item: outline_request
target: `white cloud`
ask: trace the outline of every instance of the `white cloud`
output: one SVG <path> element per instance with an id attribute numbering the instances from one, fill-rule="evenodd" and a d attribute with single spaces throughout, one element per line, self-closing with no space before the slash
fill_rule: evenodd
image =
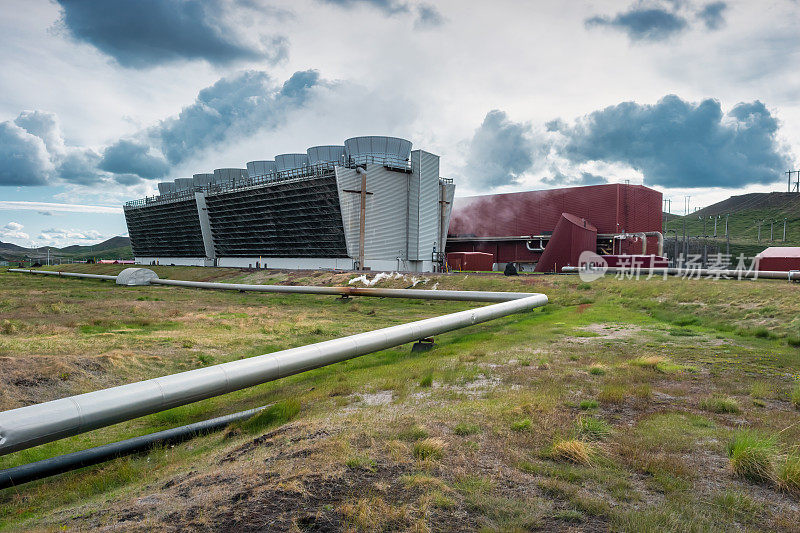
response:
<path id="1" fill-rule="evenodd" d="M 0 210 L 24 210 L 45 211 L 49 214 L 56 212 L 87 213 L 110 213 L 117 214 L 123 212 L 123 207 L 95 205 L 69 204 L 26 201 L 0 201 Z"/>
<path id="2" fill-rule="evenodd" d="M 95 230 L 85 230 L 58 228 L 49 228 L 41 231 L 37 238 L 47 244 L 57 246 L 61 246 L 67 244 L 75 244 L 76 240 L 80 244 L 86 244 L 100 241 L 105 238 L 103 234 Z"/>
<path id="3" fill-rule="evenodd" d="M 17 222 L 12 222 L 8 223 L 0 229 L 0 237 L 4 238 L 17 239 L 29 239 L 29 235 L 23 231 L 24 227 L 23 225 Z"/>

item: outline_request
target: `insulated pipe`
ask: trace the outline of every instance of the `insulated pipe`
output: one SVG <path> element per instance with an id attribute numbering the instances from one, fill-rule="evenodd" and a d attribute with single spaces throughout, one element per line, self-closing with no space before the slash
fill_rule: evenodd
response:
<path id="1" fill-rule="evenodd" d="M 10 410 L 0 413 L 0 456 L 81 433 L 260 384 L 378 351 L 545 305 L 548 300 L 545 294 L 517 293 L 517 298 L 482 307 L 281 351 L 88 393 Z"/>
<path id="2" fill-rule="evenodd" d="M 650 232 L 644 232 L 644 236 L 653 236 L 657 237 L 658 247 L 657 254 L 659 257 L 663 257 L 664 241 L 664 236 L 662 232 L 656 231 L 652 231 Z M 646 245 L 644 253 L 646 254 Z"/>
<path id="3" fill-rule="evenodd" d="M 404 298 L 437 300 L 460 301 L 489 302 L 494 303 L 513 300 L 528 297 L 530 293 L 483 291 L 466 291 L 374 288 L 264 285 L 224 283 L 161 279 L 150 279 L 149 284 L 155 284 L 208 289 L 246 291 L 274 293 L 291 293 L 342 296 L 362 296 L 388 298 Z M 9 271 L 36 274 L 59 274 L 64 276 L 87 277 L 116 280 L 118 276 L 103 276 L 88 274 L 67 273 L 22 269 L 9 269 Z"/>
<path id="4" fill-rule="evenodd" d="M 0 490 L 32 481 L 93 465 L 123 456 L 146 450 L 156 444 L 178 443 L 198 435 L 220 429 L 233 422 L 247 419 L 262 411 L 265 407 L 256 408 L 195 423 L 92 448 L 6 469 L 0 471 Z"/>
<path id="5" fill-rule="evenodd" d="M 310 294 L 340 296 L 360 296 L 390 298 L 403 298 L 437 300 L 485 302 L 492 303 L 508 301 L 528 297 L 531 293 L 485 291 L 467 291 L 375 288 L 343 287 L 297 286 L 241 284 L 160 279 L 150 279 L 150 284 L 154 284 L 207 289 L 244 291 L 276 293 Z M 65 276 L 92 277 L 115 280 L 118 276 L 101 276 L 89 274 L 63 273 L 23 269 L 9 269 L 9 271 L 36 274 L 60 274 Z"/>
<path id="6" fill-rule="evenodd" d="M 526 247 L 529 251 L 534 252 L 543 252 L 545 248 L 544 244 L 543 243 L 543 239 L 539 239 L 539 246 L 535 248 L 531 248 L 531 240 L 527 240 L 526 243 Z"/>
<path id="7" fill-rule="evenodd" d="M 52 275 L 64 277 L 89 278 L 96 279 L 111 280 L 113 281 L 117 279 L 117 276 L 93 274 L 75 273 L 56 271 L 47 271 L 27 269 L 7 269 L 10 272 Z"/>
<path id="8" fill-rule="evenodd" d="M 487 302 L 504 302 L 529 297 L 532 293 L 437 290 L 340 287 L 298 286 L 268 285 L 256 285 L 159 279 L 154 279 L 149 282 L 155 284 L 210 289 L 247 291 L 277 293 L 295 293 L 342 296 L 359 296 L 440 300 Z"/>
<path id="9" fill-rule="evenodd" d="M 710 277 L 731 279 L 785 279 L 791 281 L 800 281 L 800 271 L 796 270 L 790 271 L 765 271 L 723 270 L 696 268 L 651 268 L 641 267 L 638 272 L 656 276 L 671 275 L 685 275 L 689 277 Z M 566 266 L 562 268 L 562 273 L 578 273 L 582 272 L 595 273 L 603 272 L 611 274 L 630 274 L 635 271 L 633 267 L 612 267 L 589 269 L 582 269 L 582 267 Z"/>

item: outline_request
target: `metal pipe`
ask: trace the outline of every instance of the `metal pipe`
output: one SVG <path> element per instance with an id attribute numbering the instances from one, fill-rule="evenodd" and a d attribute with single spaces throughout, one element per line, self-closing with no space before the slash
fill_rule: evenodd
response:
<path id="1" fill-rule="evenodd" d="M 0 490 L 88 466 L 98 464 L 119 457 L 146 450 L 157 444 L 168 444 L 181 442 L 202 434 L 220 429 L 233 422 L 247 419 L 263 410 L 264 406 L 191 424 L 92 448 L 6 469 L 0 471 Z"/>
<path id="2" fill-rule="evenodd" d="M 543 252 L 545 248 L 544 241 L 543 239 L 539 239 L 539 243 L 538 247 L 531 247 L 531 244 L 532 240 L 527 240 L 526 243 L 526 249 L 532 252 Z"/>
<path id="3" fill-rule="evenodd" d="M 356 170 L 357 174 L 360 174 L 361 178 L 360 203 L 359 234 L 359 270 L 366 270 L 365 265 L 365 220 L 366 214 L 367 174 L 365 168 L 359 166 Z"/>
<path id="4" fill-rule="evenodd" d="M 530 296 L 531 293 L 479 291 L 429 290 L 417 289 L 403 289 L 340 287 L 264 285 L 241 284 L 160 279 L 154 279 L 149 282 L 153 284 L 209 289 L 280 293 L 292 293 L 343 296 L 359 296 L 393 298 L 404 298 L 438 300 L 486 302 L 501 302 L 514 300 Z"/>
<path id="5" fill-rule="evenodd" d="M 148 280 L 150 284 L 154 284 L 220 290 L 231 290 L 251 292 L 306 294 L 341 296 L 359 296 L 389 298 L 402 298 L 436 300 L 484 302 L 494 303 L 514 300 L 530 296 L 532 293 L 488 291 L 468 291 L 378 288 L 304 286 L 241 284 L 162 279 L 156 278 Z M 118 276 L 101 276 L 97 275 L 20 269 L 8 269 L 12 272 L 38 274 L 59 274 L 64 276 L 85 277 L 98 277 L 102 279 L 116 280 Z"/>
<path id="6" fill-rule="evenodd" d="M 240 360 L 19 408 L 0 413 L 0 455 L 6 454 L 113 424 L 253 386 L 367 354 L 545 305 L 548 300 L 546 295 L 533 293 L 493 293 L 503 295 L 501 302 L 479 308 L 450 314 Z M 424 291 L 438 293 L 446 291 Z"/>
<path id="7" fill-rule="evenodd" d="M 654 231 L 644 232 L 644 236 L 655 236 L 657 239 L 657 254 L 660 258 L 663 256 L 664 246 L 664 236 L 662 232 Z M 645 248 L 644 254 L 646 254 L 646 243 Z M 676 233 L 676 240 L 677 238 L 677 231 Z"/>
<path id="8" fill-rule="evenodd" d="M 791 281 L 800 281 L 800 271 L 796 270 L 790 271 L 764 271 L 720 269 L 692 268 L 641 268 L 639 272 L 655 275 L 653 276 L 674 275 L 684 275 L 698 278 L 703 276 L 712 277 L 742 279 L 756 279 L 760 278 L 769 279 L 785 279 Z M 625 267 L 606 267 L 608 268 L 593 269 L 585 270 L 589 272 L 602 270 L 607 273 L 612 274 L 622 273 L 627 274 L 634 272 L 633 268 Z M 570 266 L 562 268 L 562 273 L 580 273 L 582 267 Z"/>
<path id="9" fill-rule="evenodd" d="M 8 269 L 9 272 L 26 273 L 35 274 L 54 275 L 62 277 L 67 277 L 86 278 L 108 280 L 116 280 L 117 276 L 93 274 L 75 273 L 55 271 L 46 271 L 27 269 Z"/>

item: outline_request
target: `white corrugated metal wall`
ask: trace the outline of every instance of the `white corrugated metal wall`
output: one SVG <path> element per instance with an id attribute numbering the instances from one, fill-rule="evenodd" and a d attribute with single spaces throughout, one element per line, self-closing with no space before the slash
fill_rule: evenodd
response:
<path id="1" fill-rule="evenodd" d="M 408 184 L 408 174 L 387 170 L 382 165 L 367 165 L 367 191 L 373 193 L 367 195 L 366 214 L 365 259 L 395 260 L 398 256 L 405 259 L 406 219 L 405 215 Z M 361 179 L 354 170 L 336 166 L 336 175 L 348 254 L 352 257 L 358 257 L 360 202 L 360 194 L 343 190 L 360 191 Z"/>

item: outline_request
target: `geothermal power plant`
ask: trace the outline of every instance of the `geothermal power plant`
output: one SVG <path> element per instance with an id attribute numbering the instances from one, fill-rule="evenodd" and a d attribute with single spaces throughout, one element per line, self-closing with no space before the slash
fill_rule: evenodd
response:
<path id="1" fill-rule="evenodd" d="M 453 180 L 439 175 L 439 156 L 423 150 L 413 150 L 411 141 L 381 135 L 349 138 L 341 145 L 314 146 L 301 153 L 280 154 L 269 160 L 249 161 L 244 168 L 222 168 L 158 184 L 159 195 L 127 202 L 124 211 L 136 263 L 145 264 L 294 269 L 389 270 L 420 272 L 456 270 L 501 270 L 510 262 L 523 271 L 554 272 L 565 266 L 577 266 L 580 253 L 589 249 L 605 256 L 611 267 L 638 255 L 646 266 L 668 266 L 663 256 L 661 193 L 643 186 L 615 184 L 457 198 Z"/>

